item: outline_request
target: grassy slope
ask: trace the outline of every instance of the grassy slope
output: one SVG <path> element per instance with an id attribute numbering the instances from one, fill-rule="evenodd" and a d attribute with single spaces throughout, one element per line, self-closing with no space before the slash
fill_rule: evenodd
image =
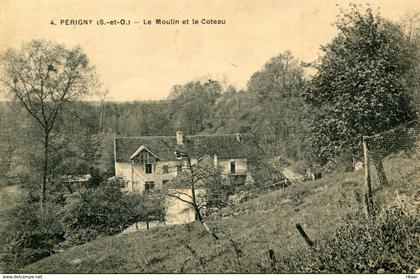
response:
<path id="1" fill-rule="evenodd" d="M 184 272 L 262 272 L 267 271 L 268 265 L 266 253 L 269 247 L 274 249 L 278 260 L 301 249 L 307 249 L 306 245 L 295 229 L 295 224 L 300 223 L 312 239 L 316 240 L 333 231 L 338 221 L 360 206 L 356 201 L 355 192 L 361 189 L 363 184 L 362 172 L 353 173 L 337 173 L 315 181 L 307 182 L 268 194 L 242 204 L 233 209 L 224 210 L 220 216 L 215 216 L 209 222 L 219 230 L 221 240 L 215 242 L 206 235 L 198 224 L 183 225 L 171 227 L 153 229 L 147 232 L 137 232 L 132 234 L 101 238 L 52 256 L 26 267 L 22 272 L 29 273 L 161 273 Z M 398 156 L 385 163 L 386 168 L 393 170 L 392 174 L 388 172 L 392 186 L 378 193 L 374 198 L 383 206 L 395 200 L 395 190 L 398 189 L 400 196 L 413 197 L 420 183 L 420 162 L 406 159 Z M 237 262 L 235 250 L 229 239 L 237 242 L 241 257 Z M 191 253 L 181 242 L 187 242 L 198 256 L 194 258 Z M 404 184 L 395 182 L 403 180 Z"/>

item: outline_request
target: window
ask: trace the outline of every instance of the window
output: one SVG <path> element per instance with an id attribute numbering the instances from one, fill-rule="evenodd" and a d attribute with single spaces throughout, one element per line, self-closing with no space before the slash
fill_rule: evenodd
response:
<path id="1" fill-rule="evenodd" d="M 147 163 L 146 165 L 145 163 L 145 173 L 149 174 L 152 173 L 152 164 Z"/>
<path id="2" fill-rule="evenodd" d="M 169 166 L 167 165 L 163 165 L 163 173 L 169 173 Z"/>
<path id="3" fill-rule="evenodd" d="M 143 191 L 147 192 L 145 193 L 153 191 L 154 187 L 154 182 L 152 181 L 149 181 L 145 182 L 145 190 Z"/>
<path id="4" fill-rule="evenodd" d="M 182 166 L 179 166 L 178 164 L 177 169 L 177 174 L 180 174 L 182 170 Z"/>
<path id="5" fill-rule="evenodd" d="M 162 183 L 162 185 L 164 185 L 170 181 L 168 180 L 163 180 Z"/>
<path id="6" fill-rule="evenodd" d="M 230 164 L 230 170 L 231 174 L 235 174 L 236 172 L 236 163 L 235 161 L 231 161 Z"/>

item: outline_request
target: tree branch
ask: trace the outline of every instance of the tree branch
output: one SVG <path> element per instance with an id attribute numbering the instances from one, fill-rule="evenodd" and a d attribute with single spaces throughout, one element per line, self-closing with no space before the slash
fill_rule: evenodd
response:
<path id="1" fill-rule="evenodd" d="M 170 197 L 176 198 L 177 199 L 181 201 L 191 205 L 194 206 L 194 203 L 193 203 L 178 196 L 173 194 L 167 193 L 166 195 Z"/>
<path id="2" fill-rule="evenodd" d="M 16 84 L 13 85 L 15 86 L 12 86 L 6 81 L 2 79 L 1 80 L 2 82 L 9 87 L 10 87 L 10 89 L 16 93 L 16 95 L 20 102 L 25 108 L 34 118 L 42 127 L 46 127 L 45 126 L 35 113 L 31 110 L 25 102 L 19 91 L 16 87 Z"/>

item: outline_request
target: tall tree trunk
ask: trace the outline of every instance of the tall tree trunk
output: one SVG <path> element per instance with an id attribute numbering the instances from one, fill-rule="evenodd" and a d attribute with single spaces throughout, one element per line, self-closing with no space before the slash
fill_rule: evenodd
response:
<path id="1" fill-rule="evenodd" d="M 208 225 L 204 220 L 199 209 L 195 204 L 194 207 L 194 208 L 197 219 L 198 219 L 206 231 L 208 233 L 216 240 L 220 239 L 219 238 L 216 234 Z"/>
<path id="2" fill-rule="evenodd" d="M 47 178 L 48 169 L 48 165 L 49 145 L 49 132 L 45 130 L 44 137 L 44 152 L 42 176 L 42 182 L 41 197 L 40 201 L 41 209 L 43 209 L 45 205 L 46 199 Z"/>

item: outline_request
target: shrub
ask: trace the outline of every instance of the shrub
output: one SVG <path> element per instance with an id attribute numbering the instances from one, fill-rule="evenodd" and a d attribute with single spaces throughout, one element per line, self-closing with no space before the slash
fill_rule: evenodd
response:
<path id="1" fill-rule="evenodd" d="M 132 223 L 153 221 L 157 220 L 157 221 L 165 222 L 165 212 L 166 214 L 165 202 L 163 198 L 154 198 L 137 194 L 135 193 L 131 193 L 124 196 L 124 198 L 130 209 L 131 217 L 131 221 Z"/>
<path id="2" fill-rule="evenodd" d="M 67 197 L 66 204 L 63 211 L 62 220 L 65 232 L 66 244 L 80 244 L 93 239 L 100 235 L 112 235 L 121 232 L 132 223 L 132 209 L 121 191 L 120 182 L 117 180 L 113 181 L 107 181 L 101 185 L 95 188 L 84 189 Z"/>
<path id="3" fill-rule="evenodd" d="M 9 272 L 14 272 L 20 267 L 43 258 L 52 254 L 57 246 L 63 239 L 63 233 L 62 228 L 58 220 L 59 208 L 54 203 L 46 203 L 43 211 L 40 210 L 39 203 L 32 201 L 30 197 L 24 196 L 16 200 L 14 206 L 5 212 L 5 222 L 2 226 L 0 233 L 0 249 L 1 261 L 4 266 L 4 271 Z"/>
<path id="4" fill-rule="evenodd" d="M 208 209 L 212 208 L 216 208 L 220 209 L 229 205 L 229 197 L 235 193 L 235 192 L 244 187 L 245 181 L 238 181 L 240 182 L 235 181 L 229 177 L 230 178 L 226 178 L 214 179 L 211 181 L 206 181 L 207 188 L 205 194 L 206 206 Z"/>
<path id="5" fill-rule="evenodd" d="M 89 172 L 91 176 L 87 184 L 87 187 L 89 187 L 93 188 L 98 186 L 102 184 L 104 180 L 104 179 L 101 175 L 99 171 L 100 170 L 95 169 L 91 169 Z"/>
<path id="6" fill-rule="evenodd" d="M 396 207 L 383 211 L 376 219 L 368 221 L 365 216 L 360 213 L 352 216 L 341 225 L 334 234 L 318 244 L 308 253 L 297 254 L 284 260 L 281 270 L 285 272 L 326 273 L 375 273 L 379 272 L 394 273 L 413 273 L 420 265 L 420 257 L 418 253 L 420 249 L 420 218 L 419 214 L 410 215 L 402 209 Z"/>

